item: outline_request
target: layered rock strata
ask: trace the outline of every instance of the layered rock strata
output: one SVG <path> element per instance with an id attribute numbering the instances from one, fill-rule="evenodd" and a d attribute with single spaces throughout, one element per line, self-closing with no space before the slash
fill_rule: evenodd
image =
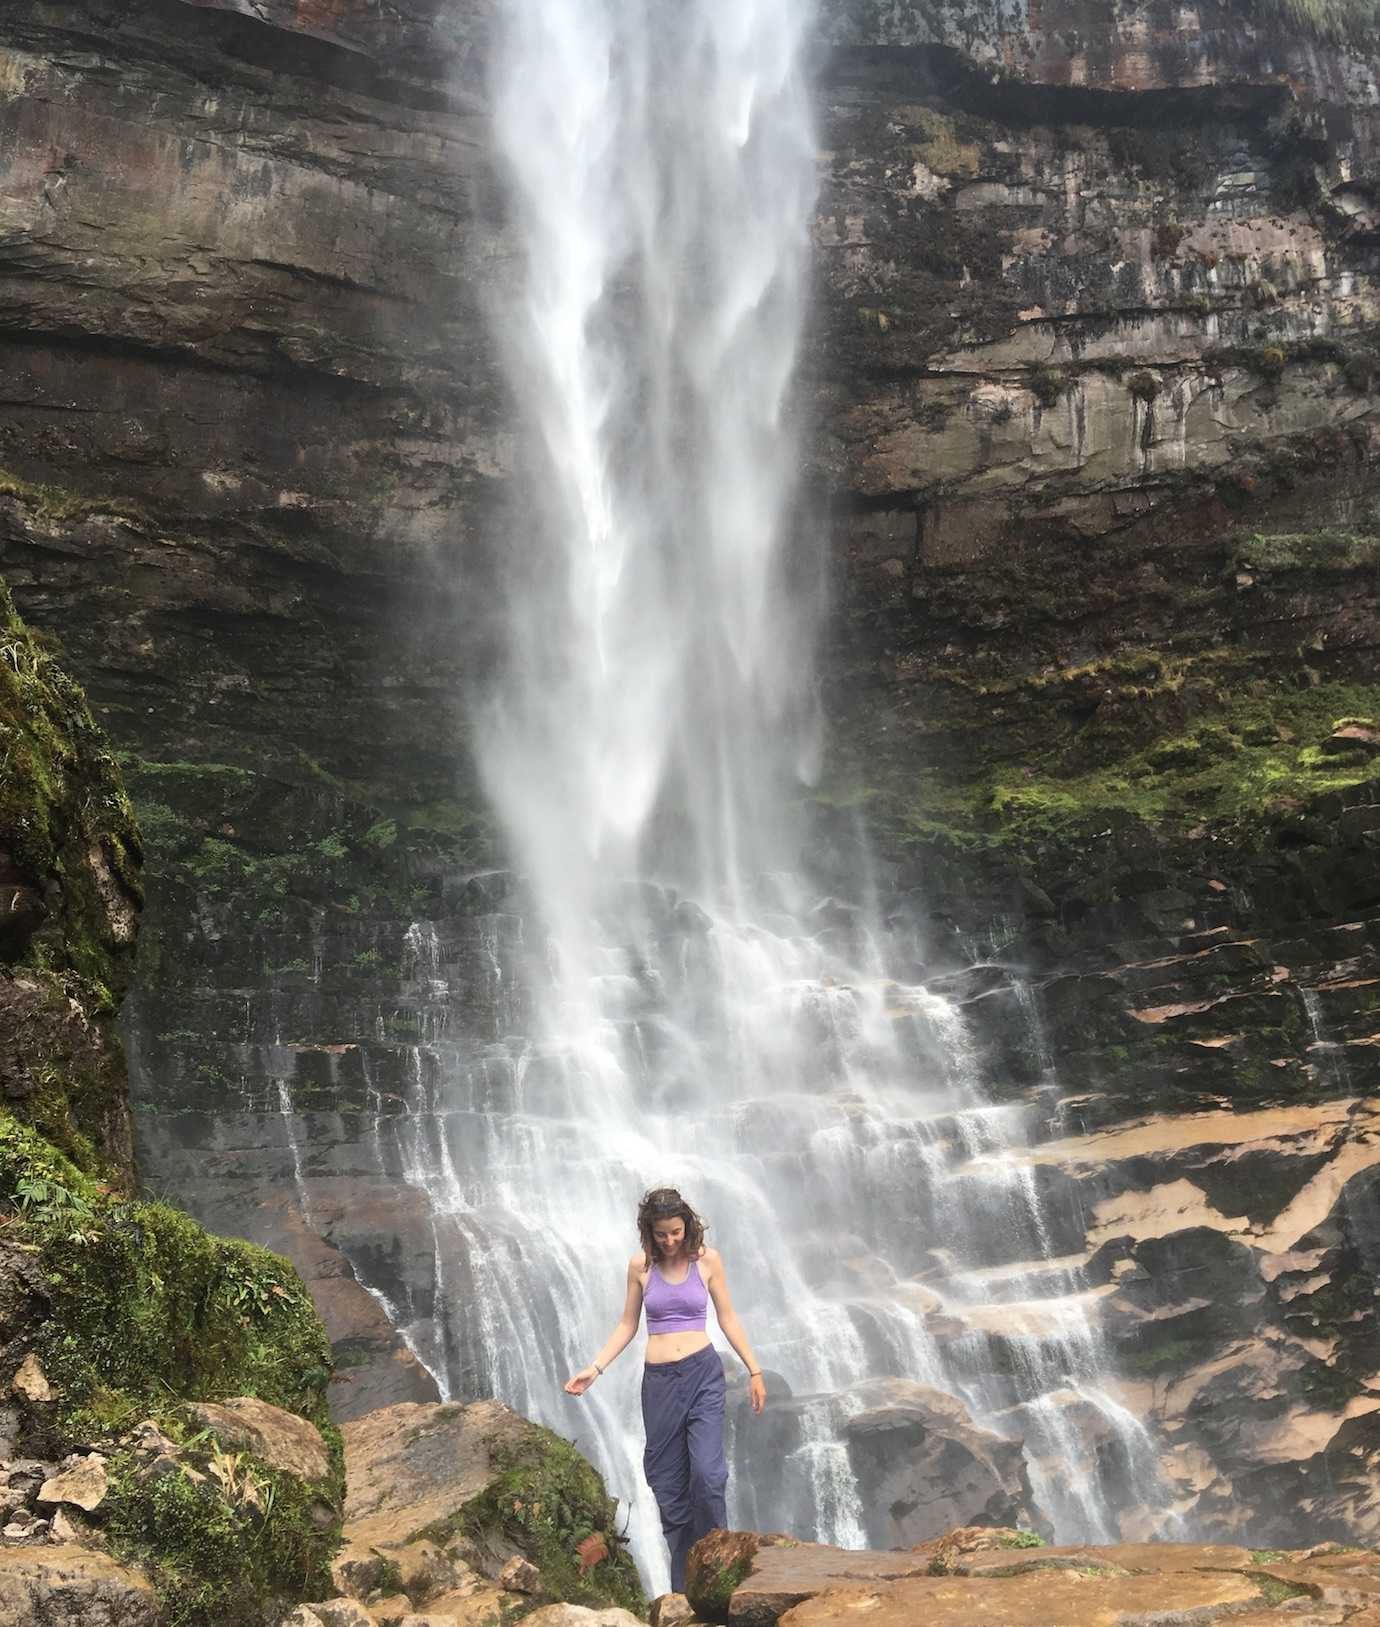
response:
<path id="1" fill-rule="evenodd" d="M 812 853 L 822 890 L 852 885 L 859 814 L 874 825 L 893 965 L 961 1003 L 989 1091 L 1025 1113 L 1045 1233 L 992 1239 L 990 1316 L 933 1326 L 984 1383 L 1048 1342 L 1036 1309 L 1054 1279 L 1087 1297 L 1134 1405 L 1165 1423 L 1176 1505 L 1225 1535 L 1248 1513 L 1268 1533 L 1298 1504 L 1337 1534 L 1364 1530 L 1373 1308 L 1357 1287 L 1374 1245 L 1368 1170 L 1374 1066 L 1375 609 L 1374 74 L 1366 42 L 1271 9 L 860 6 L 839 0 L 822 14 L 816 324 L 799 405 L 815 427 L 807 480 L 830 532 L 837 593 L 822 678 L 833 735 Z M 28 615 L 58 635 L 121 749 L 155 866 L 131 1032 L 147 1171 L 204 1218 L 288 1250 L 310 1279 L 341 1360 L 340 1414 L 489 1383 L 461 1354 L 398 1338 L 471 1283 L 463 1233 L 418 1190 L 438 1071 L 521 1028 L 525 992 L 512 976 L 519 922 L 464 760 L 464 690 L 487 660 L 490 561 L 501 547 L 512 431 L 483 308 L 485 287 L 512 270 L 483 107 L 486 6 L 188 5 L 163 0 L 134 14 L 25 0 L 0 19 L 0 329 L 0 561 Z M 918 1258 L 912 1296 L 942 1290 L 944 1260 Z M 1341 1486 L 1327 1474 L 1343 1449 L 1359 1475 Z"/>

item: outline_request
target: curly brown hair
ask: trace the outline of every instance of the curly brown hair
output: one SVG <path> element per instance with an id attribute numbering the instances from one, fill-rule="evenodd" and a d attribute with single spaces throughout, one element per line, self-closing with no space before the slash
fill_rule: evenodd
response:
<path id="1" fill-rule="evenodd" d="M 646 1261 L 649 1267 L 660 1255 L 652 1232 L 655 1221 L 679 1218 L 685 1222 L 685 1243 L 688 1257 L 693 1260 L 703 1251 L 706 1225 L 675 1188 L 656 1188 L 646 1192 L 640 1202 L 637 1213 L 637 1225 Z"/>

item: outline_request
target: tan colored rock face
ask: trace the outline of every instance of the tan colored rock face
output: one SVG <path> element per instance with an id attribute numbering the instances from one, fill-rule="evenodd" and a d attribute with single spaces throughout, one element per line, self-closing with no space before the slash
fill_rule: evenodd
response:
<path id="1" fill-rule="evenodd" d="M 320 1432 L 304 1419 L 252 1397 L 238 1397 L 222 1403 L 195 1402 L 187 1404 L 187 1413 L 228 1447 L 249 1451 L 276 1469 L 286 1471 L 306 1480 L 324 1480 L 330 1473 L 330 1458 Z"/>
<path id="2" fill-rule="evenodd" d="M 343 1426 L 349 1472 L 345 1515 L 348 1540 L 359 1546 L 401 1542 L 430 1523 L 445 1518 L 485 1488 L 492 1475 L 490 1452 L 499 1444 L 525 1436 L 533 1427 L 498 1402 L 478 1402 L 466 1406 L 403 1404 L 381 1410 Z"/>
<path id="3" fill-rule="evenodd" d="M 157 1627 L 159 1616 L 152 1587 L 142 1575 L 87 1547 L 52 1546 L 6 1550 L 0 1563 L 0 1627 L 33 1627 L 38 1621 L 57 1627 L 84 1627 L 96 1623 L 109 1623 L 113 1627 Z"/>
<path id="4" fill-rule="evenodd" d="M 970 1627 L 979 1620 L 987 1627 L 1116 1627 L 1150 1627 L 1151 1623 L 1178 1620 L 1207 1622 L 1261 1597 L 1259 1587 L 1244 1576 L 1189 1574 L 1116 1577 L 1063 1571 L 976 1582 L 945 1578 L 919 1578 L 898 1583 L 886 1590 L 855 1588 L 826 1592 L 780 1615 L 780 1627 L 839 1627 L 862 1622 L 872 1627 Z"/>

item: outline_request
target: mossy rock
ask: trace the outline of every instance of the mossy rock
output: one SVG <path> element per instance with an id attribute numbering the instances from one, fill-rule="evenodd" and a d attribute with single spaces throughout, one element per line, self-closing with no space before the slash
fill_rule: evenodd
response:
<path id="1" fill-rule="evenodd" d="M 106 739 L 94 721 L 79 687 L 60 669 L 41 640 L 23 625 L 5 588 L 0 584 L 0 1085 L 12 1112 L 33 1124 L 83 1170 L 128 1188 L 133 1182 L 132 1139 L 115 1018 L 119 997 L 131 972 L 140 902 L 141 846 L 134 818 Z"/>
<path id="2" fill-rule="evenodd" d="M 125 986 L 132 964 L 140 889 L 141 846 L 132 811 L 107 740 L 92 717 L 83 694 L 19 618 L 7 590 L 0 583 L 0 882 L 33 889 L 40 897 L 27 935 L 7 942 L 2 955 L 6 963 L 77 974 L 109 1008 Z"/>
<path id="3" fill-rule="evenodd" d="M 460 1538 L 480 1571 L 491 1572 L 507 1556 L 518 1552 L 539 1569 L 545 1598 L 593 1607 L 618 1606 L 645 1617 L 647 1603 L 631 1555 L 619 1535 L 616 1501 L 609 1496 L 597 1471 L 570 1442 L 543 1427 L 521 1420 L 523 1426 L 495 1442 L 490 1452 L 491 1475 L 485 1488 L 445 1519 L 434 1521 L 411 1533 L 408 1541 L 425 1539 L 445 1546 Z M 602 1537 L 606 1556 L 586 1568 L 580 1560 L 579 1545 L 595 1534 Z"/>
<path id="4" fill-rule="evenodd" d="M 9 1348 L 33 1351 L 57 1398 L 24 1409 L 22 1451 L 56 1459 L 77 1447 L 97 1446 L 111 1457 L 112 1489 L 98 1513 L 116 1555 L 139 1563 L 155 1581 L 168 1627 L 255 1627 L 275 1619 L 283 1600 L 326 1596 L 330 1559 L 338 1545 L 344 1484 L 342 1448 L 328 1414 L 329 1344 L 306 1289 L 289 1262 L 249 1243 L 214 1236 L 168 1204 L 136 1202 L 86 1174 L 29 1126 L 0 1110 L 0 1208 L 11 1216 L 0 1255 Z M 150 1416 L 175 1440 L 191 1433 L 179 1406 L 186 1399 L 223 1400 L 248 1394 L 310 1420 L 326 1440 L 332 1470 L 321 1483 L 299 1481 L 243 1453 L 233 1454 L 231 1484 L 175 1473 L 147 1481 L 127 1440 L 133 1427 Z M 242 1495 L 248 1476 L 257 1502 Z"/>

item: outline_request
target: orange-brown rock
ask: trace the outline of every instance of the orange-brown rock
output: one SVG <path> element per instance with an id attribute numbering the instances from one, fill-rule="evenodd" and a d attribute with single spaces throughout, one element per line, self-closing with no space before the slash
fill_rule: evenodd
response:
<path id="1" fill-rule="evenodd" d="M 857 1587 L 827 1591 L 776 1617 L 781 1627 L 845 1627 L 865 1623 L 870 1627 L 972 1627 L 979 1622 L 985 1627 L 1151 1627 L 1151 1623 L 1207 1623 L 1220 1616 L 1229 1617 L 1254 1600 L 1266 1602 L 1259 1583 L 1243 1573 L 1189 1572 L 1123 1576 L 1060 1570 L 981 1580 L 957 1577 L 914 1577 L 883 1587 Z M 1283 1615 L 1279 1627 L 1292 1619 Z"/>
<path id="2" fill-rule="evenodd" d="M 692 1601 L 703 1618 L 739 1627 L 965 1627 L 1131 1627 L 1230 1620 L 1238 1627 L 1380 1627 L 1380 1554 L 1368 1551 L 1302 1550 L 1272 1554 L 1224 1544 L 1128 1543 L 1101 1546 L 1027 1547 L 1028 1537 L 1013 1531 L 961 1528 L 909 1552 L 843 1550 L 743 1532 L 715 1532 L 692 1552 Z"/>
<path id="3" fill-rule="evenodd" d="M 900 1578 L 925 1574 L 929 1563 L 928 1555 L 890 1550 L 845 1550 L 821 1544 L 799 1542 L 780 1534 L 714 1532 L 695 1545 L 688 1559 L 686 1595 L 697 1613 L 708 1620 L 733 1623 L 735 1627 L 768 1627 L 795 1604 L 825 1590 L 857 1583 L 886 1583 Z"/>

